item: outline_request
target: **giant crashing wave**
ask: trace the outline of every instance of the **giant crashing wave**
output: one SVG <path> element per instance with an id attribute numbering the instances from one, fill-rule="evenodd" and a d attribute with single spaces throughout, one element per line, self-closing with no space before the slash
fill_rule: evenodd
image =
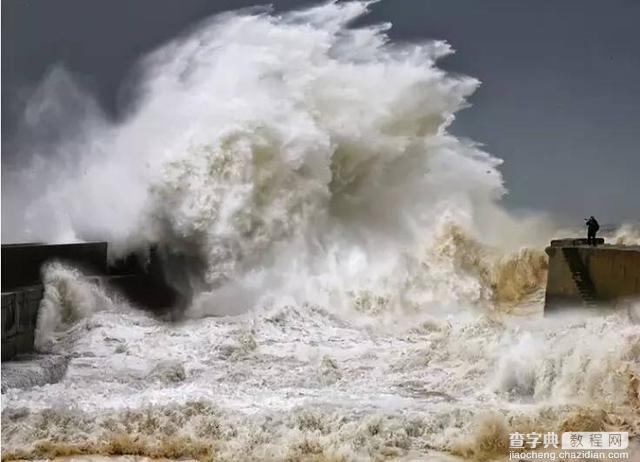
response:
<path id="1" fill-rule="evenodd" d="M 237 313 L 283 298 L 344 308 L 365 297 L 381 299 L 394 310 L 457 303 L 493 302 L 501 297 L 515 303 L 542 285 L 546 263 L 542 252 L 519 250 L 523 244 L 543 244 L 531 229 L 543 226 L 541 219 L 512 219 L 497 204 L 505 189 L 497 167 L 502 161 L 446 131 L 479 82 L 475 79 L 446 73 L 435 62 L 453 52 L 448 44 L 440 41 L 412 44 L 389 43 L 386 24 L 354 28 L 347 26 L 366 12 L 367 2 L 329 3 L 307 10 L 275 15 L 261 9 L 219 15 L 143 59 L 138 66 L 137 99 L 127 119 L 111 125 L 98 115 L 87 118 L 70 141 L 36 154 L 29 173 L 43 192 L 29 206 L 25 226 L 31 238 L 49 241 L 109 239 L 115 256 L 158 246 L 175 285 L 193 297 L 191 315 Z M 44 83 L 33 106 L 48 106 L 42 102 L 57 97 L 65 73 L 58 70 Z M 505 266 L 519 271 L 517 286 L 499 275 Z"/>
<path id="2" fill-rule="evenodd" d="M 37 332 L 40 350 L 71 353 L 71 381 L 28 391 L 10 390 L 3 397 L 3 459 L 81 454 L 128 454 L 222 460 L 365 460 L 406 455 L 422 458 L 431 449 L 483 460 L 505 455 L 508 431 L 625 429 L 638 434 L 638 331 L 623 315 L 600 319 L 518 325 L 484 316 L 465 316 L 466 310 L 516 305 L 543 285 L 547 260 L 539 249 L 547 239 L 543 219 L 512 219 L 498 204 L 505 191 L 497 159 L 447 130 L 478 84 L 475 79 L 447 74 L 435 64 L 453 51 L 445 42 L 402 44 L 388 42 L 387 25 L 348 27 L 367 11 L 367 2 L 332 3 L 279 16 L 260 9 L 219 15 L 151 54 L 139 63 L 138 97 L 126 120 L 111 125 L 99 115 L 87 118 L 71 141 L 52 148 L 29 171 L 34 184 L 45 188 L 31 206 L 24 225 L 33 239 L 55 241 L 108 239 L 116 256 L 157 246 L 170 264 L 176 283 L 195 296 L 185 315 L 200 318 L 166 326 L 107 296 L 73 269 L 54 263 L 45 272 L 46 291 Z M 385 407 L 380 396 L 393 396 L 412 405 L 409 413 Z M 57 70 L 39 93 L 46 99 L 66 76 Z M 315 349 L 328 351 L 319 362 L 303 354 Z M 209 315 L 240 314 L 220 319 Z"/>

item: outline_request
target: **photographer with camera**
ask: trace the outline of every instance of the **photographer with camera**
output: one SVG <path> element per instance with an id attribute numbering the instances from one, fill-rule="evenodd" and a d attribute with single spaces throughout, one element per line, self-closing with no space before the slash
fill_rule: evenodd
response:
<path id="1" fill-rule="evenodd" d="M 596 246 L 596 234 L 599 229 L 599 224 L 597 220 L 591 215 L 589 219 L 585 219 L 587 228 L 587 244 L 590 245 Z"/>

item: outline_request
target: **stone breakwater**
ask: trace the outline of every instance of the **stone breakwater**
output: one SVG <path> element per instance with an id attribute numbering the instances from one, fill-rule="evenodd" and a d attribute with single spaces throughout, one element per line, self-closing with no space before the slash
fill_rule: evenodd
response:
<path id="1" fill-rule="evenodd" d="M 180 302 L 180 297 L 177 291 L 166 283 L 159 258 L 152 249 L 147 255 L 131 255 L 119 260 L 110 261 L 108 257 L 108 244 L 104 241 L 90 243 L 60 244 L 16 244 L 2 245 L 2 361 L 12 359 L 18 355 L 32 352 L 34 348 L 35 333 L 42 301 L 45 296 L 42 271 L 53 262 L 75 268 L 77 272 L 85 280 L 108 293 L 124 300 L 133 305 L 150 310 L 159 314 L 165 313 Z"/>
<path id="2" fill-rule="evenodd" d="M 614 305 L 622 301 L 640 297 L 640 246 L 604 245 L 602 240 L 596 247 L 586 245 L 586 239 L 563 239 L 552 241 L 546 252 L 549 256 L 549 265 L 546 291 L 545 310 L 553 310 L 566 306 L 598 306 L 604 304 Z"/>

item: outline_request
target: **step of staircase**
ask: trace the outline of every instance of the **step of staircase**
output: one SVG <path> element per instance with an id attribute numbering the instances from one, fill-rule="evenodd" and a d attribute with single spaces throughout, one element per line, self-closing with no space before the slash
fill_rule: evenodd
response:
<path id="1" fill-rule="evenodd" d="M 597 295 L 592 281 L 589 275 L 588 269 L 580 257 L 577 248 L 566 247 L 562 249 L 563 255 L 572 273 L 572 278 L 581 297 L 585 305 L 592 306 L 597 305 Z"/>

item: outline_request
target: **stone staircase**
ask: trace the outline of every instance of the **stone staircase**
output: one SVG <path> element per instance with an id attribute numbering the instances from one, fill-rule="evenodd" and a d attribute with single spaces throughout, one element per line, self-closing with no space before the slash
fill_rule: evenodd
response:
<path id="1" fill-rule="evenodd" d="M 589 275 L 588 269 L 580 257 L 577 247 L 563 247 L 562 250 L 563 255 L 571 271 L 573 280 L 580 294 L 584 304 L 587 306 L 597 306 L 597 299 L 594 285 Z"/>

